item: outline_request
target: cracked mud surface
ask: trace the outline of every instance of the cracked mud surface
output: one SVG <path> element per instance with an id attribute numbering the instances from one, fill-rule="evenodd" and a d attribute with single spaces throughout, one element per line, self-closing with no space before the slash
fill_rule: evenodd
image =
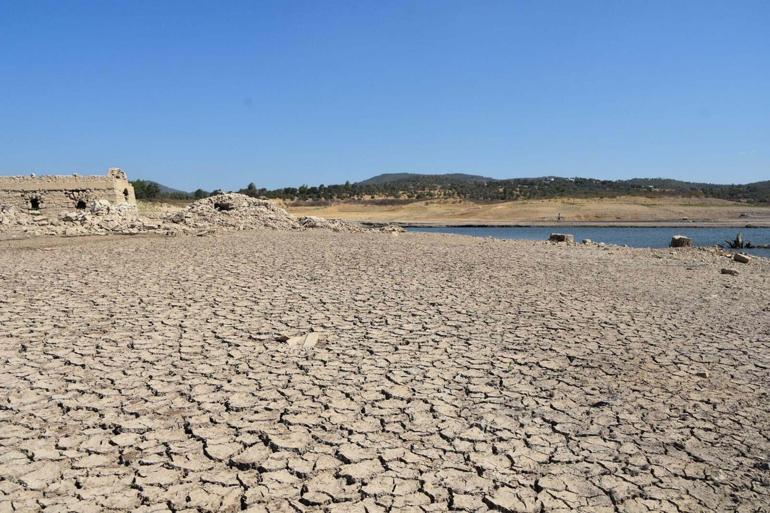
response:
<path id="1" fill-rule="evenodd" d="M 49 239 L 3 243 L 0 254 L 0 511 L 325 511 L 380 512 L 384 511 L 633 512 L 769 511 L 770 476 L 770 263 L 756 258 L 736 276 L 718 274 L 730 261 L 709 252 L 585 247 L 433 235 L 249 232 L 204 237 L 156 238 Z"/>

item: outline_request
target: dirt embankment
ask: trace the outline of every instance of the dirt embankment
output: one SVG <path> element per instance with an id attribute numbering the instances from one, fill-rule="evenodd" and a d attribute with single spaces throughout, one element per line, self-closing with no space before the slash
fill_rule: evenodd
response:
<path id="1" fill-rule="evenodd" d="M 338 218 L 350 221 L 369 222 L 388 222 L 424 224 L 552 224 L 561 219 L 562 223 L 589 224 L 653 224 L 657 225 L 691 223 L 706 225 L 743 225 L 770 226 L 770 206 L 760 206 L 707 198 L 655 198 L 621 197 L 601 199 L 559 199 L 486 203 L 455 200 L 422 201 L 397 205 L 376 205 L 364 203 L 337 203 L 330 206 L 307 206 L 300 203 L 286 204 L 287 209 L 294 215 L 309 215 Z"/>

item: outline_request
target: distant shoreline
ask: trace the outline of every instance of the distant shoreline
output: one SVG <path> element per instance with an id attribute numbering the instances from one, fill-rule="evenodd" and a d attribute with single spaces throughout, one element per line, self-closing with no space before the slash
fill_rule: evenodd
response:
<path id="1" fill-rule="evenodd" d="M 650 228 L 734 228 L 740 230 L 770 228 L 770 223 L 752 223 L 745 225 L 739 225 L 729 222 L 662 222 L 658 221 L 650 222 L 628 221 L 609 222 L 605 221 L 599 222 L 563 222 L 558 224 L 545 222 L 499 223 L 454 223 L 428 222 L 424 223 L 414 222 L 401 222 L 397 221 L 389 223 L 362 221 L 362 224 L 370 226 L 380 226 L 386 224 L 395 224 L 405 228 L 517 228 L 540 227 L 560 228 L 603 227 Z"/>
<path id="2" fill-rule="evenodd" d="M 638 227 L 667 228 L 722 227 L 743 229 L 770 227 L 770 207 L 699 198 L 668 198 L 652 201 L 646 198 L 624 197 L 608 199 L 568 199 L 488 203 L 436 201 L 419 202 L 407 205 L 366 205 L 355 203 L 341 203 L 328 206 L 308 206 L 287 203 L 286 208 L 293 214 L 335 218 L 364 223 L 388 223 L 419 227 L 566 227 Z"/>

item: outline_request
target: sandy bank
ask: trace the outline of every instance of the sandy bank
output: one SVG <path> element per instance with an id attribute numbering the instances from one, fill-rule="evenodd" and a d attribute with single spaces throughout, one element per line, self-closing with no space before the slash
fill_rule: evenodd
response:
<path id="1" fill-rule="evenodd" d="M 561 224 L 587 226 L 744 226 L 748 224 L 755 226 L 770 226 L 770 206 L 755 206 L 707 198 L 659 198 L 623 197 L 599 199 L 565 199 L 488 203 L 478 203 L 466 201 L 424 201 L 398 205 L 377 205 L 358 203 L 341 203 L 328 206 L 308 206 L 298 203 L 287 205 L 288 210 L 296 215 L 314 215 L 363 222 L 389 222 L 405 224 L 444 226 L 448 225 L 523 226 L 554 225 L 561 214 Z"/>

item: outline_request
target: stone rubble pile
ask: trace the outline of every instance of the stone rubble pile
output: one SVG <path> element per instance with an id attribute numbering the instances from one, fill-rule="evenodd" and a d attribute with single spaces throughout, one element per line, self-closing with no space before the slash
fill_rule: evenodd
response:
<path id="1" fill-rule="evenodd" d="M 145 221 L 138 215 L 137 208 L 133 205 L 111 205 L 107 200 L 96 200 L 89 205 L 88 209 L 61 213 L 57 221 L 50 221 L 48 226 L 52 229 L 46 234 L 59 235 L 80 235 L 117 233 L 130 234 L 135 234 L 146 231 Z"/>
<path id="2" fill-rule="evenodd" d="M 337 232 L 358 232 L 369 231 L 371 230 L 359 224 L 336 219 L 328 219 L 312 216 L 305 216 L 299 218 L 298 222 L 300 227 L 308 229 L 326 229 Z"/>
<path id="3" fill-rule="evenodd" d="M 0 205 L 0 232 L 3 231 L 3 227 L 18 225 L 26 225 L 33 222 L 33 218 L 28 214 L 19 210 L 13 206 Z"/>
<path id="4" fill-rule="evenodd" d="M 134 205 L 111 205 L 108 201 L 98 200 L 91 203 L 87 209 L 61 213 L 57 218 L 50 218 L 41 214 L 34 215 L 6 206 L 0 206 L 0 234 L 33 235 L 84 235 L 157 233 L 167 235 L 202 234 L 218 231 L 269 229 L 286 231 L 295 230 L 320 229 L 338 232 L 391 231 L 404 229 L 391 226 L 376 229 L 345 221 L 308 216 L 297 218 L 271 201 L 259 199 L 236 193 L 224 193 L 193 202 L 181 211 L 169 213 L 152 218 L 140 216 Z"/>
<path id="5" fill-rule="evenodd" d="M 75 235 L 121 233 L 138 233 L 145 230 L 144 222 L 138 215 L 136 208 L 132 205 L 120 205 L 114 206 L 104 200 L 97 200 L 90 205 L 89 209 L 61 213 L 56 219 L 40 214 L 32 214 L 7 206 L 0 206 L 0 233 L 5 233 L 36 236 L 43 235 Z"/>
<path id="6" fill-rule="evenodd" d="M 285 210 L 266 200 L 258 199 L 236 193 L 225 193 L 216 195 L 193 202 L 183 210 L 172 214 L 164 218 L 164 222 L 201 230 L 221 228 L 235 230 L 266 228 L 282 230 L 290 230 L 299 228 L 298 221 Z"/>

